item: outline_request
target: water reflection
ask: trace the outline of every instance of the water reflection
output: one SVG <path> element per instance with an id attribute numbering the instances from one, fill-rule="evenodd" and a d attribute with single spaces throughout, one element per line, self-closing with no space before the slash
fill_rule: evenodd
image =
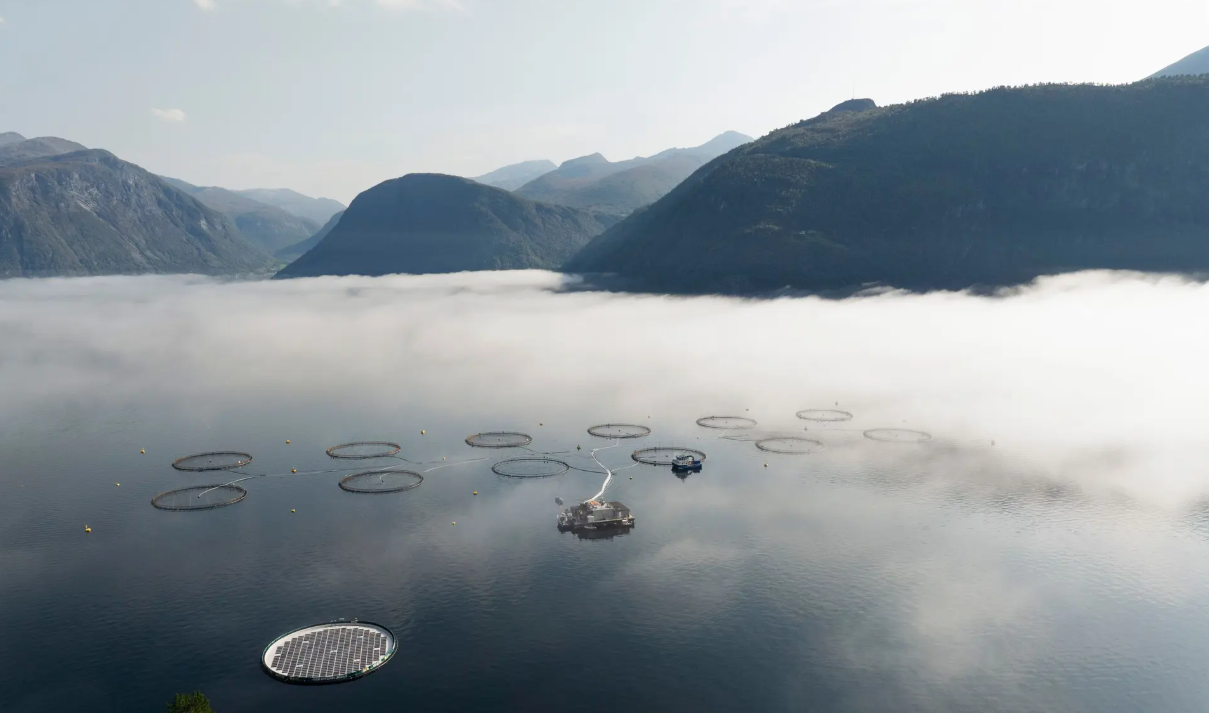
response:
<path id="1" fill-rule="evenodd" d="M 543 272 L 225 283 L 196 278 L 167 277 L 0 281 L 0 488 L 0 634 L 29 644 L 4 649 L 0 662 L 19 684 L 0 689 L 0 709 L 26 711 L 73 707 L 47 661 L 63 638 L 74 640 L 72 681 L 101 710 L 153 709 L 176 690 L 205 689 L 221 710 L 377 708 L 405 697 L 415 710 L 546 708 L 605 681 L 652 709 L 759 710 L 1199 710 L 1209 701 L 1201 670 L 1209 626 L 1199 604 L 1209 592 L 1205 507 L 1209 492 L 1200 406 L 1209 394 L 1209 333 L 1193 327 L 1209 309 L 1209 291 L 1197 284 L 1113 273 L 1059 277 L 1005 298 L 887 295 L 842 301 L 693 299 L 559 292 L 560 278 Z M 281 630 L 341 616 L 380 620 L 401 636 L 400 652 L 386 669 L 356 684 L 318 692 L 284 688 L 259 673 L 254 657 Z M 653 433 L 597 455 L 608 468 L 625 467 L 634 447 L 687 446 L 709 454 L 700 474 L 643 466 L 618 473 L 606 495 L 631 507 L 639 526 L 594 538 L 558 534 L 556 496 L 570 503 L 597 493 L 605 477 L 585 454 L 602 443 L 585 429 L 603 423 L 640 423 Z M 533 444 L 432 474 L 406 492 L 368 495 L 341 491 L 340 476 L 380 464 L 360 462 L 342 471 L 324 449 L 353 441 L 397 441 L 409 463 L 439 464 L 479 458 L 466 433 L 524 431 Z M 204 514 L 160 512 L 148 503 L 156 492 L 214 482 L 214 475 L 173 472 L 170 462 L 192 452 L 246 450 L 265 476 L 244 482 L 245 500 Z M 493 462 L 545 452 L 577 468 L 551 478 L 515 480 L 491 472 Z M 756 440 L 801 437 L 823 444 L 816 453 L 764 453 Z M 758 422 L 743 433 L 697 426 L 710 414 L 735 414 Z M 932 434 L 930 442 L 870 440 L 871 429 Z M 854 414 L 850 421 L 802 421 L 806 409 Z M 591 667 L 582 660 L 585 630 L 598 635 Z"/>

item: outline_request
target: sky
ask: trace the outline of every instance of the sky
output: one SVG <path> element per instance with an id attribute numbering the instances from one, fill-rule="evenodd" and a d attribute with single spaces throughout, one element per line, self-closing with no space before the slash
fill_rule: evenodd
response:
<path id="1" fill-rule="evenodd" d="M 0 0 L 0 132 L 58 136 L 111 151 L 156 173 L 227 188 L 284 187 L 345 202 L 380 181 L 421 170 L 475 176 L 514 162 L 535 159 L 564 160 L 596 152 L 616 161 L 677 146 L 695 146 L 728 129 L 758 136 L 811 116 L 855 95 L 888 104 L 945 93 L 1041 82 L 1121 83 L 1140 79 L 1209 43 L 1209 0 L 715 0 Z"/>

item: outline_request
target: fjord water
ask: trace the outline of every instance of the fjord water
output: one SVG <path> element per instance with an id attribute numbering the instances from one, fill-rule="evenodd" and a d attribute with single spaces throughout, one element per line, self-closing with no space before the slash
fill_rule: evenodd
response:
<path id="1" fill-rule="evenodd" d="M 0 711 L 157 711 L 173 693 L 201 689 L 220 711 L 446 710 L 489 711 L 623 706 L 634 710 L 1037 711 L 1192 711 L 1209 706 L 1209 500 L 1204 404 L 1209 400 L 1208 288 L 1174 279 L 1099 273 L 1052 278 L 1005 296 L 882 294 L 846 300 L 677 298 L 560 291 L 561 278 L 545 272 L 227 283 L 188 276 L 0 281 Z M 685 444 L 709 454 L 703 472 L 680 479 L 664 468 L 621 470 L 609 495 L 631 507 L 639 523 L 631 534 L 594 541 L 555 531 L 555 501 L 594 494 L 604 478 L 576 470 L 548 480 L 508 481 L 491 474 L 491 462 L 523 452 L 471 450 L 462 438 L 480 430 L 519 430 L 533 435 L 533 447 L 583 468 L 593 423 L 648 424 L 650 445 Z M 261 649 L 282 631 L 343 616 L 385 624 L 401 639 L 397 656 L 379 672 L 347 685 L 296 688 L 269 679 L 257 665 Z M 351 440 L 398 440 L 408 460 L 461 464 L 429 472 L 420 488 L 395 495 L 356 495 L 339 489 L 324 448 Z M 157 492 L 228 478 L 173 471 L 174 457 L 221 448 L 250 451 L 249 472 L 302 474 L 248 480 L 244 502 L 194 514 L 157 511 L 148 502 Z M 706 415 L 750 415 L 763 435 L 808 435 L 827 444 L 821 453 L 776 456 L 693 423 Z M 927 443 L 876 443 L 860 432 L 879 427 L 919 429 L 935 436 Z M 837 405 L 855 419 L 830 425 L 799 421 L 794 412 Z M 598 453 L 606 464 L 627 465 L 633 444 Z"/>

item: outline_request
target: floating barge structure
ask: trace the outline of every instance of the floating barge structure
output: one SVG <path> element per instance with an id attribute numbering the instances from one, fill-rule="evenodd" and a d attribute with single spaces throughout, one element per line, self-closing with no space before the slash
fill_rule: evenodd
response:
<path id="1" fill-rule="evenodd" d="M 628 507 L 618 501 L 608 502 L 592 500 L 566 507 L 558 515 L 557 522 L 559 530 L 575 532 L 588 531 L 599 531 L 634 527 L 635 520 Z"/>

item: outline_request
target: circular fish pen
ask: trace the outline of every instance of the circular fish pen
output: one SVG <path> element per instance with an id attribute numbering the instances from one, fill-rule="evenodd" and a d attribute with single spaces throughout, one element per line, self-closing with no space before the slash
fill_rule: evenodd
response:
<path id="1" fill-rule="evenodd" d="M 245 452 L 225 451 L 194 454 L 180 458 L 171 463 L 173 468 L 180 471 L 199 472 L 227 470 L 241 467 L 252 461 L 252 455 Z"/>
<path id="2" fill-rule="evenodd" d="M 487 448 L 510 448 L 528 446 L 532 441 L 532 437 L 526 434 L 517 432 L 484 432 L 465 437 L 465 442 L 472 447 Z"/>
<path id="3" fill-rule="evenodd" d="M 866 430 L 863 435 L 872 440 L 887 442 L 904 443 L 918 443 L 932 440 L 932 435 L 925 432 L 907 429 L 887 428 Z"/>
<path id="4" fill-rule="evenodd" d="M 736 416 L 707 416 L 696 420 L 697 425 L 708 428 L 724 430 L 747 429 L 755 427 L 757 423 L 754 419 Z"/>
<path id="5" fill-rule="evenodd" d="M 849 421 L 854 417 L 852 413 L 846 411 L 835 409 L 806 409 L 796 413 L 797 418 L 804 420 L 820 422 L 838 422 Z"/>
<path id="6" fill-rule="evenodd" d="M 806 454 L 819 452 L 825 448 L 823 443 L 813 439 L 798 437 L 777 437 L 757 441 L 755 445 L 763 451 L 781 454 Z"/>
<path id="7" fill-rule="evenodd" d="M 690 455 L 697 459 L 702 461 L 706 459 L 706 454 L 702 451 L 690 448 L 664 447 L 651 447 L 634 451 L 631 456 L 634 461 L 644 464 L 658 466 L 670 466 L 678 456 Z"/>
<path id="8" fill-rule="evenodd" d="M 151 499 L 151 504 L 157 509 L 173 511 L 192 511 L 213 509 L 234 504 L 243 500 L 247 493 L 244 488 L 231 484 L 216 484 L 189 487 L 160 493 Z"/>
<path id="9" fill-rule="evenodd" d="M 363 471 L 347 475 L 340 480 L 338 484 L 340 488 L 348 492 L 370 494 L 379 494 L 403 492 L 418 487 L 424 480 L 423 475 L 410 470 L 398 468 Z"/>
<path id="10" fill-rule="evenodd" d="M 588 428 L 587 431 L 590 435 L 603 438 L 616 439 L 624 439 L 639 438 L 647 436 L 651 434 L 651 428 L 642 425 L 632 424 L 600 424 Z"/>
<path id="11" fill-rule="evenodd" d="M 360 442 L 353 442 L 336 445 L 325 450 L 329 457 L 340 459 L 369 459 L 393 456 L 401 451 L 401 447 L 398 443 L 379 441 L 364 441 Z"/>
<path id="12" fill-rule="evenodd" d="M 491 469 L 498 475 L 504 477 L 521 479 L 530 478 L 545 478 L 560 475 L 570 470 L 570 465 L 563 461 L 545 457 L 523 457 L 502 461 L 493 465 Z"/>
<path id="13" fill-rule="evenodd" d="M 378 624 L 355 621 L 351 622 L 335 622 L 300 628 L 277 637 L 263 651 L 260 664 L 268 674 L 284 682 L 295 684 L 330 684 L 351 681 L 371 673 L 387 663 L 394 656 L 398 642 L 390 630 Z"/>

